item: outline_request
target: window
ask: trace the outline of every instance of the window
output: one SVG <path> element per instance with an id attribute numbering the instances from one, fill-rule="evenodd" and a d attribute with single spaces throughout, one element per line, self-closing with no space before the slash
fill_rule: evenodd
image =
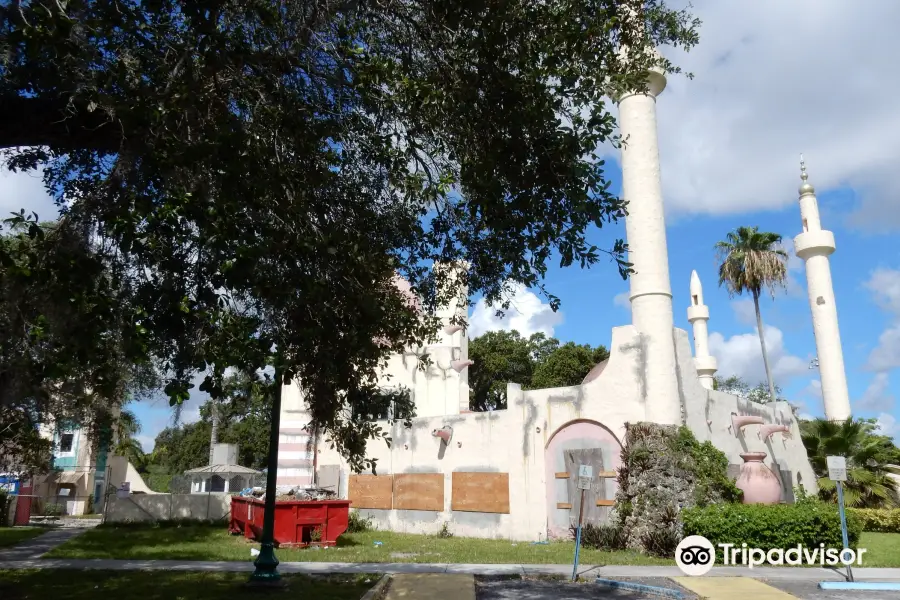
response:
<path id="1" fill-rule="evenodd" d="M 69 453 L 73 451 L 74 437 L 74 433 L 65 433 L 60 435 L 60 453 Z"/>

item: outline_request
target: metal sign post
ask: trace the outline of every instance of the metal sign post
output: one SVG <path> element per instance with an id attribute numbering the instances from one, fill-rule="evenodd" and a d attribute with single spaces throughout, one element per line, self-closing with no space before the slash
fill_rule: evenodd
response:
<path id="1" fill-rule="evenodd" d="M 576 542 L 572 578 L 573 582 L 577 581 L 577 571 L 580 551 L 584 503 L 585 491 L 591 488 L 593 476 L 592 466 L 588 465 L 579 465 L 579 470 L 577 487 L 580 491 L 579 513 L 577 525 Z"/>
<path id="2" fill-rule="evenodd" d="M 849 540 L 846 519 L 842 482 L 847 481 L 846 458 L 841 456 L 827 456 L 826 459 L 830 479 L 836 483 L 837 492 L 842 535 L 843 548 L 841 554 L 842 560 L 845 552 L 849 549 Z M 847 573 L 847 581 L 854 582 L 852 571 L 850 565 L 846 565 Z"/>

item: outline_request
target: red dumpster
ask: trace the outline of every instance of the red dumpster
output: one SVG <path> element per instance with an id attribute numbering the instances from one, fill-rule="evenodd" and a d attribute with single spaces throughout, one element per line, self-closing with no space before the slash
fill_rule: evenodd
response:
<path id="1" fill-rule="evenodd" d="M 337 539 L 348 527 L 350 500 L 324 500 L 322 501 L 278 501 L 275 506 L 274 540 L 277 547 L 305 547 L 316 541 L 321 546 L 335 546 Z M 248 539 L 261 541 L 263 526 L 265 501 L 246 497 L 232 496 L 229 532 L 242 534 Z M 317 529 L 320 534 L 319 540 L 315 540 Z"/>

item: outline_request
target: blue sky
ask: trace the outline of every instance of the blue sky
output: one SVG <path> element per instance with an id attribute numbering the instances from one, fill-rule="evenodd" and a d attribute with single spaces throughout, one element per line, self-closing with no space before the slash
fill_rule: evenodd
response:
<path id="1" fill-rule="evenodd" d="M 834 232 L 838 249 L 831 260 L 853 414 L 880 418 L 886 433 L 899 434 L 896 400 L 900 387 L 900 253 L 897 242 L 900 229 L 900 112 L 896 108 L 900 79 L 895 76 L 894 28 L 900 20 L 900 3 L 871 0 L 850 3 L 843 0 L 761 0 L 749 1 L 693 0 L 691 11 L 703 21 L 699 46 L 687 54 L 662 48 L 667 56 L 695 77 L 672 76 L 658 103 L 661 170 L 667 217 L 670 268 L 676 326 L 687 329 L 686 313 L 690 270 L 697 269 L 710 311 L 711 351 L 717 356 L 721 375 L 739 374 L 752 383 L 764 379 L 749 299 L 730 299 L 717 285 L 713 244 L 738 225 L 752 225 L 781 234 L 788 244 L 801 229 L 797 194 L 800 152 L 805 154 L 812 184 L 817 188 L 823 227 Z M 600 263 L 589 271 L 552 269 L 547 287 L 562 300 L 561 312 L 553 315 L 542 299 L 522 289 L 514 301 L 518 310 L 499 323 L 481 306 L 472 317 L 472 334 L 491 327 L 547 331 L 564 341 L 608 345 L 611 328 L 631 321 L 623 294 L 628 288 L 611 263 Z M 763 301 L 762 310 L 777 383 L 809 414 L 822 415 L 817 371 L 807 368 L 815 350 L 802 261 L 792 259 L 788 292 Z M 0 173 L 0 213 L 25 207 L 46 216 L 51 209 L 39 177 Z M 165 400 L 134 406 L 144 428 L 141 438 L 145 449 L 173 416 Z M 591 234 L 594 244 L 608 248 L 616 237 L 625 237 L 623 224 Z M 604 148 L 610 159 L 608 173 L 617 189 L 619 176 L 615 150 Z M 200 394 L 186 405 L 184 420 L 197 419 Z"/>

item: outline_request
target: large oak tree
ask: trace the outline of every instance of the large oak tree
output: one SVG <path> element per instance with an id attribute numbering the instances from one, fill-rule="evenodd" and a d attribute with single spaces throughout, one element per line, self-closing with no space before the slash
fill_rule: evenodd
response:
<path id="1" fill-rule="evenodd" d="M 420 319 L 391 281 L 395 272 L 407 278 L 428 309 L 457 290 L 428 268 L 433 261 L 465 260 L 472 266 L 464 278 L 472 292 L 500 302 L 507 280 L 538 287 L 551 260 L 589 267 L 603 252 L 586 242 L 587 230 L 624 215 L 625 205 L 610 192 L 596 148 L 616 135 L 607 99 L 619 90 L 642 87 L 657 45 L 693 46 L 698 23 L 686 12 L 669 10 L 662 0 L 567 0 L 488 2 L 449 0 L 228 0 L 212 2 L 161 0 L 49 0 L 3 3 L 0 16 L 0 147 L 7 148 L 7 166 L 21 171 L 42 168 L 48 189 L 65 208 L 61 226 L 88 233 L 128 295 L 132 326 L 143 339 L 134 351 L 159 358 L 170 380 L 166 389 L 174 403 L 186 398 L 192 373 L 213 367 L 205 387 L 216 395 L 226 366 L 250 373 L 273 363 L 281 377 L 300 379 L 315 421 L 360 468 L 365 443 L 376 431 L 346 406 L 380 402 L 373 374 L 388 351 L 421 341 L 434 331 L 434 322 Z M 611 240 L 606 248 L 627 274 L 623 242 Z"/>

